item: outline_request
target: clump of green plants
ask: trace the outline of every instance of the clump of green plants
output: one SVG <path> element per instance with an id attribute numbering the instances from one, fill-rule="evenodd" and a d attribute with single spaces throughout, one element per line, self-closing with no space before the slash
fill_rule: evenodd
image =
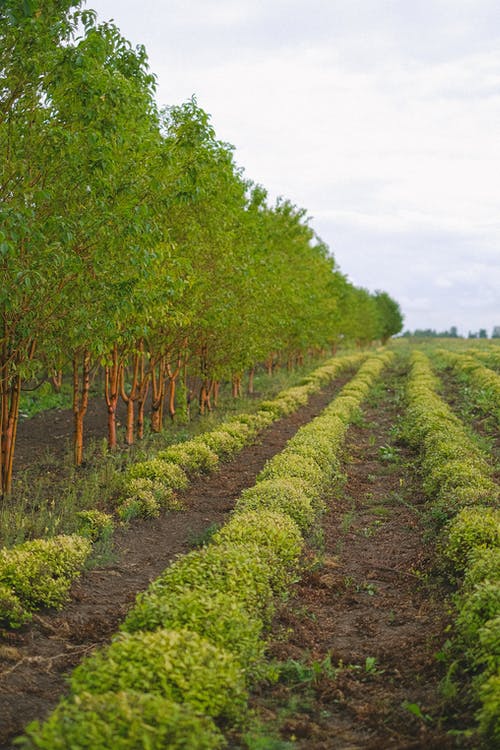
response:
<path id="1" fill-rule="evenodd" d="M 187 488 L 188 484 L 188 479 L 185 472 L 177 465 L 170 461 L 163 460 L 159 458 L 154 458 L 147 461 L 135 463 L 129 466 L 127 470 L 127 478 L 132 479 L 148 479 L 159 482 L 166 488 L 174 490 L 183 490 Z"/>
<path id="2" fill-rule="evenodd" d="M 77 513 L 77 532 L 79 535 L 89 539 L 94 543 L 98 541 L 105 542 L 111 538 L 114 530 L 114 525 L 112 516 L 106 513 L 96 510 L 85 510 Z"/>
<path id="3" fill-rule="evenodd" d="M 217 750 L 227 745 L 210 717 L 202 716 L 189 705 L 182 705 L 156 694 L 127 691 L 118 691 L 95 695 L 87 693 L 62 701 L 45 723 L 33 722 L 27 728 L 25 737 L 17 741 L 17 745 L 25 750 L 112 750 L 187 750 Z"/>
<path id="4" fill-rule="evenodd" d="M 198 634 L 185 630 L 166 630 L 160 629 L 153 632 L 141 632 L 121 635 L 108 647 L 98 651 L 88 658 L 73 672 L 70 683 L 73 692 L 77 694 L 87 693 L 98 694 L 116 692 L 121 690 L 155 694 L 189 706 L 198 711 L 214 718 L 219 717 L 238 722 L 244 712 L 247 697 L 244 675 L 237 661 L 232 654 L 215 646 Z"/>
<path id="5" fill-rule="evenodd" d="M 79 574 L 91 551 L 92 546 L 90 540 L 77 535 L 71 535 L 25 542 L 10 549 L 0 550 L 0 585 L 4 593 L 2 598 L 3 606 L 0 610 L 0 619 L 12 627 L 17 627 L 29 618 L 23 611 L 30 612 L 43 607 L 61 607 L 67 599 L 70 587 L 73 581 Z"/>
<path id="6" fill-rule="evenodd" d="M 273 584 L 275 591 L 280 588 L 286 590 L 289 585 L 303 547 L 303 541 L 299 527 L 291 518 L 279 512 L 269 510 L 236 512 L 230 521 L 213 536 L 213 543 L 227 545 L 254 545 L 261 560 L 267 564 L 273 572 Z"/>
<path id="7" fill-rule="evenodd" d="M 262 638 L 263 622 L 258 616 L 250 614 L 242 603 L 236 600 L 231 594 L 214 591 L 205 592 L 195 589 L 173 594 L 169 591 L 152 594 L 132 609 L 122 627 L 123 631 L 132 633 L 141 630 L 155 630 L 159 628 L 174 630 L 186 629 L 201 635 L 216 645 L 231 652 L 245 671 L 246 676 L 254 678 L 263 671 L 265 643 Z"/>
<path id="8" fill-rule="evenodd" d="M 180 443 L 172 446 L 158 453 L 157 458 L 168 461 L 178 465 L 188 474 L 193 475 L 209 473 L 217 469 L 219 462 L 218 454 L 200 440 L 194 439 L 184 443 Z"/>
<path id="9" fill-rule="evenodd" d="M 135 518 L 154 518 L 160 515 L 161 510 L 177 510 L 183 507 L 171 487 L 165 485 L 161 480 L 148 478 L 130 478 L 125 481 L 125 488 L 122 494 L 118 497 L 116 509 L 118 516 L 122 521 L 127 522 Z"/>
<path id="10" fill-rule="evenodd" d="M 495 508 L 483 507 L 478 508 L 468 507 L 461 510 L 449 524 L 446 531 L 446 542 L 444 553 L 456 571 L 463 572 L 467 565 L 469 556 L 474 550 L 490 548 L 500 548 L 500 510 Z"/>
<path id="11" fill-rule="evenodd" d="M 316 513 L 307 485 L 304 480 L 281 477 L 281 478 L 262 480 L 252 487 L 245 490 L 241 493 L 235 508 L 237 512 L 265 509 L 272 511 L 277 511 L 287 514 L 304 531 L 310 528 L 315 521 Z"/>

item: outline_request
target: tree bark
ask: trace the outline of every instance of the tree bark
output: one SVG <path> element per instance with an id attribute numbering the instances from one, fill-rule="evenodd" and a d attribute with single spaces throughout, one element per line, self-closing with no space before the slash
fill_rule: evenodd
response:
<path id="1" fill-rule="evenodd" d="M 111 365 L 105 366 L 105 398 L 108 414 L 108 446 L 111 451 L 117 447 L 116 421 L 116 410 L 118 401 L 121 375 L 123 365 L 119 360 L 118 348 L 116 343 L 113 348 Z"/>
<path id="2" fill-rule="evenodd" d="M 74 425 L 74 465 L 80 466 L 83 459 L 83 452 L 84 418 L 87 411 L 90 386 L 90 353 L 86 350 L 81 354 L 75 354 L 73 361 L 73 403 Z M 80 363 L 80 355 L 82 359 L 82 371 L 81 388 L 79 375 Z"/>

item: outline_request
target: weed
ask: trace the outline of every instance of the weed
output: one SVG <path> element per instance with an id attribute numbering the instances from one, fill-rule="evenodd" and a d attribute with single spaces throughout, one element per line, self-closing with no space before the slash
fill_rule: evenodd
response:
<path id="1" fill-rule="evenodd" d="M 200 548 L 205 546 L 210 543 L 214 534 L 220 529 L 220 525 L 214 522 L 199 532 L 194 531 L 190 531 L 187 541 L 190 548 Z"/>

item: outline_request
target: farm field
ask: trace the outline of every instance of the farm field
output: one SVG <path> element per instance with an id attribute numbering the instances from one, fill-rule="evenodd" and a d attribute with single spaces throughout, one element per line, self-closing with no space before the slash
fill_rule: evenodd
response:
<path id="1" fill-rule="evenodd" d="M 494 414 L 484 409 L 492 394 L 474 390 L 448 364 L 440 348 L 394 342 L 384 354 L 371 351 L 345 358 L 345 365 L 318 367 L 322 388 L 305 396 L 299 390 L 311 388 L 313 377 L 295 387 L 295 402 L 216 469 L 196 478 L 177 494 L 183 505 L 149 519 L 136 519 L 113 533 L 113 557 L 88 570 L 71 587 L 71 599 L 58 611 L 36 608 L 26 625 L 2 628 L 0 649 L 1 747 L 6 749 L 31 719 L 44 719 L 68 690 L 64 677 L 84 659 L 72 682 L 69 703 L 61 704 L 48 724 L 30 729 L 24 747 L 110 747 L 125 730 L 123 747 L 204 747 L 265 748 L 494 747 L 498 737 L 498 655 L 494 647 L 499 614 L 498 430 Z M 226 676 L 214 693 L 222 696 L 217 708 L 206 700 L 204 681 L 217 686 L 218 674 L 202 678 L 196 690 L 172 676 L 152 673 L 150 683 L 139 677 L 141 660 L 153 659 L 148 633 L 184 632 L 185 628 L 226 649 L 235 659 L 244 678 Z M 166 684 L 161 699 L 186 707 L 181 717 L 171 708 L 172 726 L 150 730 L 151 717 L 162 709 L 126 696 L 158 694 L 158 683 Z M 101 677 L 121 663 L 120 648 L 133 648 L 139 664 L 125 676 Z M 89 723 L 96 716 L 112 728 L 100 745 L 88 744 Z M 220 633 L 208 615 L 219 600 L 235 612 Z M 134 716 L 135 739 L 119 724 L 120 710 Z M 250 549 L 256 568 L 235 558 L 235 549 Z M 104 648 L 126 619 L 112 658 Z M 220 560 L 229 572 L 211 578 Z M 190 744 L 195 724 L 199 744 Z M 134 596 L 148 587 L 148 592 L 134 603 Z M 198 616 L 199 602 L 210 612 Z M 192 659 L 201 659 L 197 645 Z"/>

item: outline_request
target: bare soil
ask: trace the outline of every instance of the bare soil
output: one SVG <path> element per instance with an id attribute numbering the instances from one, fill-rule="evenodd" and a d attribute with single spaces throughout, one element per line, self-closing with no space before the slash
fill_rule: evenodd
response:
<path id="1" fill-rule="evenodd" d="M 351 426 L 348 434 L 346 467 L 347 481 L 343 489 L 328 497 L 329 510 L 323 519 L 324 547 L 320 554 L 321 565 L 312 565 L 296 587 L 291 602 L 278 614 L 272 634 L 270 656 L 289 665 L 277 684 L 260 689 L 253 697 L 253 707 L 271 733 L 301 750 L 386 750 L 444 749 L 458 747 L 480 747 L 466 742 L 462 736 L 448 733 L 474 724 L 471 716 L 456 714 L 444 703 L 439 688 L 445 668 L 436 656 L 447 638 L 447 584 L 435 574 L 433 545 L 425 540 L 424 508 L 425 500 L 407 448 L 394 442 L 391 429 L 398 417 L 394 373 L 383 396 L 365 410 L 363 424 Z"/>
<path id="2" fill-rule="evenodd" d="M 62 612 L 43 612 L 34 617 L 33 623 L 19 631 L 0 631 L 0 750 L 10 749 L 12 739 L 21 732 L 29 721 L 46 716 L 66 690 L 66 676 L 82 658 L 96 647 L 109 641 L 132 604 L 137 593 L 142 590 L 165 569 L 176 555 L 186 553 L 192 546 L 192 540 L 213 524 L 223 524 L 242 490 L 254 484 L 255 478 L 267 460 L 282 449 L 298 428 L 319 414 L 347 379 L 343 377 L 337 380 L 294 414 L 275 423 L 262 434 L 258 444 L 246 448 L 230 463 L 224 464 L 218 473 L 195 480 L 181 496 L 185 510 L 153 520 L 136 522 L 127 530 L 119 530 L 114 536 L 114 564 L 88 570 L 72 588 L 71 601 Z M 36 438 L 48 440 L 48 424 L 63 439 L 71 428 L 70 415 L 62 413 L 60 423 L 41 414 L 31 420 L 31 428 L 21 426 L 19 450 L 21 464 Z M 93 425 L 91 412 L 88 425 Z"/>

